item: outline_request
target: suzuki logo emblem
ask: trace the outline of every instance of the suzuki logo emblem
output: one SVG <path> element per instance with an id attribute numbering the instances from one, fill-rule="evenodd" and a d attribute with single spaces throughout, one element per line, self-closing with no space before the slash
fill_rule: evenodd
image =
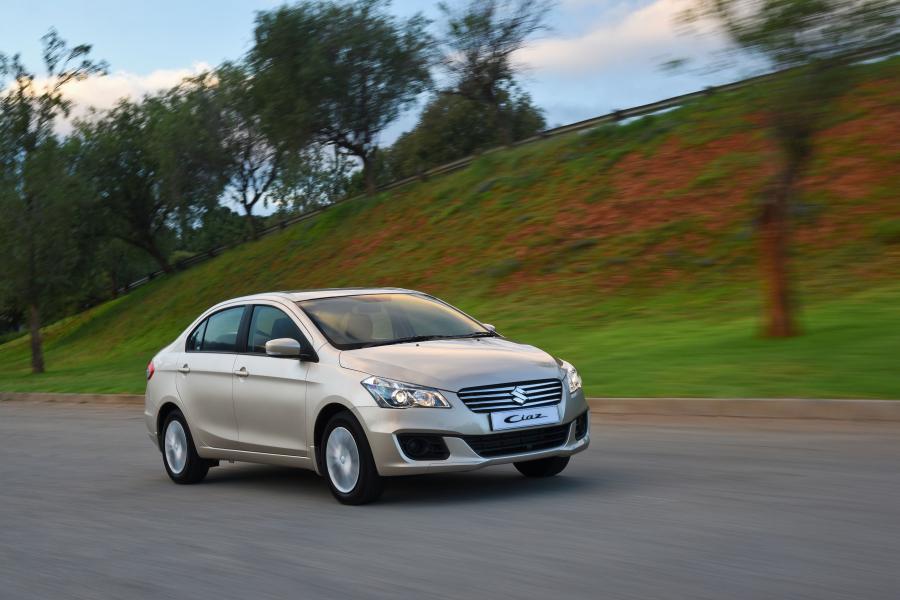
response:
<path id="1" fill-rule="evenodd" d="M 520 405 L 524 405 L 529 399 L 527 392 L 520 387 L 516 386 L 511 393 L 512 400 Z"/>

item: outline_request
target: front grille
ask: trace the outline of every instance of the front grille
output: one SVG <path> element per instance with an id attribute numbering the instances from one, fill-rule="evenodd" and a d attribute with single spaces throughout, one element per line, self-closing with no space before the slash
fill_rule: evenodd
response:
<path id="1" fill-rule="evenodd" d="M 463 440 L 479 455 L 486 458 L 549 449 L 561 446 L 567 441 L 571 423 L 549 427 L 509 432 L 482 435 L 462 436 Z"/>
<path id="2" fill-rule="evenodd" d="M 546 379 L 490 385 L 466 388 L 459 391 L 458 396 L 473 412 L 484 413 L 521 408 L 528 408 L 558 404 L 562 399 L 562 382 L 557 379 Z"/>

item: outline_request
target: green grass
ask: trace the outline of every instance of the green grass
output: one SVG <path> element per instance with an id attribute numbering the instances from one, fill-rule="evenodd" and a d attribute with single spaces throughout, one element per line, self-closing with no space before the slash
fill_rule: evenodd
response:
<path id="1" fill-rule="evenodd" d="M 44 328 L 47 373 L 30 375 L 28 337 L 18 337 L 0 345 L 0 391 L 142 392 L 145 363 L 208 306 L 228 298 L 258 291 L 315 287 L 387 285 L 409 287 L 433 293 L 494 324 L 509 337 L 541 347 L 577 364 L 591 396 L 848 397 L 900 398 L 897 358 L 900 353 L 900 251 L 896 191 L 900 186 L 900 155 L 890 147 L 900 134 L 895 62 L 869 66 L 866 86 L 846 100 L 848 108 L 819 139 L 820 152 L 795 218 L 792 268 L 800 302 L 803 335 L 786 341 L 759 338 L 761 308 L 753 231 L 754 205 L 773 151 L 744 110 L 741 95 L 718 95 L 664 115 L 488 154 L 463 171 L 332 208 L 316 218 L 235 249 L 187 271 L 155 280 L 126 296 Z"/>
<path id="2" fill-rule="evenodd" d="M 629 312 L 615 302 L 600 303 L 581 313 L 550 309 L 521 300 L 504 306 L 484 301 L 463 304 L 466 309 L 498 325 L 504 334 L 514 339 L 539 346 L 576 364 L 585 378 L 587 393 L 599 396 L 900 398 L 900 380 L 896 364 L 900 340 L 900 286 L 886 286 L 805 308 L 800 315 L 805 334 L 788 340 L 767 340 L 757 336 L 758 320 L 749 302 L 724 303 L 721 297 L 686 298 L 675 295 L 662 295 Z M 27 339 L 18 340 L 21 349 L 4 348 L 5 357 L 15 356 L 19 368 L 3 370 L 2 389 L 22 391 L 100 392 L 142 393 L 143 369 L 150 355 L 178 332 L 175 328 L 159 335 L 110 340 L 106 352 L 102 334 L 89 344 L 87 340 L 48 344 L 47 360 L 52 369 L 40 376 L 31 375 L 27 368 Z"/>
<path id="3" fill-rule="evenodd" d="M 753 334 L 759 325 L 756 316 L 721 318 L 712 309 L 702 318 L 626 318 L 596 328 L 566 327 L 564 323 L 532 332 L 523 329 L 518 336 L 570 360 L 583 371 L 588 394 L 601 396 L 869 398 L 900 399 L 900 377 L 896 363 L 900 344 L 900 287 L 867 292 L 807 308 L 801 316 L 804 335 L 786 340 L 767 340 Z"/>

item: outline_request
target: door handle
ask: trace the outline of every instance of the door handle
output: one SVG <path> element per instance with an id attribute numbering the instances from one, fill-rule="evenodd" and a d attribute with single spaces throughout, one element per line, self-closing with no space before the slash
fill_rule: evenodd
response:
<path id="1" fill-rule="evenodd" d="M 186 374 L 190 372 L 190 369 L 188 364 L 184 364 L 183 366 L 178 368 L 177 370 L 181 373 L 182 373 Z"/>
<path id="2" fill-rule="evenodd" d="M 246 367 L 241 367 L 240 369 L 236 370 L 234 370 L 234 375 L 238 376 L 239 377 L 245 377 L 249 376 L 249 372 L 247 371 Z"/>

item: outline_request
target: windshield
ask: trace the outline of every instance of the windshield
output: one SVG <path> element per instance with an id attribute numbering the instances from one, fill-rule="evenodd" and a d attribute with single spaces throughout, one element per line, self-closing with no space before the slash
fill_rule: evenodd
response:
<path id="1" fill-rule="evenodd" d="M 476 321 L 448 305 L 421 295 L 387 293 L 332 297 L 297 302 L 332 345 L 343 350 L 372 346 L 438 339 L 490 336 L 495 335 Z"/>

